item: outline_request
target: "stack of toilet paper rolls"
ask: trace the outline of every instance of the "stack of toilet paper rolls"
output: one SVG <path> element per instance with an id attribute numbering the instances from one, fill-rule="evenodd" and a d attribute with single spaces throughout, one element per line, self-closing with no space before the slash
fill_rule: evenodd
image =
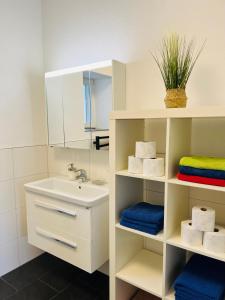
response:
<path id="1" fill-rule="evenodd" d="M 225 252 L 225 228 L 215 224 L 215 210 L 209 207 L 197 206 L 192 207 L 192 220 L 188 220 L 181 222 L 181 237 L 182 241 L 192 246 L 199 246 L 203 245 L 203 247 L 207 250 L 219 253 Z"/>
<path id="2" fill-rule="evenodd" d="M 137 141 L 136 143 L 135 156 L 129 156 L 128 159 L 128 172 L 133 173 L 146 175 L 144 176 L 163 176 L 164 174 L 164 158 L 157 158 L 156 155 L 156 142 L 152 141 L 144 142 L 146 141 Z"/>

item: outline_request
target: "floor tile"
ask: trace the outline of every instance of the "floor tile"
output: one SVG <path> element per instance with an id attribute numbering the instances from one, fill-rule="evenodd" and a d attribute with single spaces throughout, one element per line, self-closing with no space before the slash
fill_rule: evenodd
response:
<path id="1" fill-rule="evenodd" d="M 52 298 L 52 300 L 103 300 L 97 292 L 93 290 L 85 288 L 85 287 L 73 284 L 71 284 L 68 288 L 59 294 Z"/>
<path id="2" fill-rule="evenodd" d="M 12 300 L 48 300 L 53 297 L 56 293 L 56 291 L 55 291 L 43 283 L 38 280 L 37 280 L 30 285 L 20 290 L 19 292 L 12 296 L 7 299 Z"/>
<path id="3" fill-rule="evenodd" d="M 49 254 L 45 253 L 13 271 L 3 276 L 3 280 L 0 279 L 0 300 L 4 300 L 6 296 L 8 300 L 48 300 L 52 299 L 59 300 L 109 300 L 109 277 L 97 271 L 92 274 L 86 272 Z M 7 282 L 14 287 L 7 286 Z M 12 295 L 15 291 L 17 289 L 16 293 Z M 5 285 L 3 284 L 5 280 Z"/>
<path id="4" fill-rule="evenodd" d="M 16 289 L 13 288 L 2 280 L 0 278 L 0 299 L 4 299 L 14 294 L 15 294 L 16 290 Z"/>
<path id="5" fill-rule="evenodd" d="M 30 284 L 48 271 L 50 267 L 50 264 L 47 265 L 45 258 L 45 256 L 38 258 L 37 258 L 25 264 L 14 270 L 3 276 L 3 279 L 18 290 L 23 288 Z"/>
<path id="6" fill-rule="evenodd" d="M 61 291 L 67 287 L 72 281 L 76 276 L 75 275 L 77 272 L 77 278 L 79 273 L 80 278 L 81 276 L 80 272 L 81 273 L 83 271 L 78 271 L 78 269 L 71 265 L 64 262 L 61 262 L 51 268 L 48 273 L 47 273 L 40 277 L 40 281 L 44 282 L 58 291 Z"/>
<path id="7" fill-rule="evenodd" d="M 98 271 L 97 271 L 92 274 L 85 273 L 87 274 L 87 277 L 85 281 L 84 280 L 84 284 L 87 288 L 94 289 L 100 296 L 101 294 L 102 299 L 106 300 L 109 299 L 109 277 L 102 273 Z"/>

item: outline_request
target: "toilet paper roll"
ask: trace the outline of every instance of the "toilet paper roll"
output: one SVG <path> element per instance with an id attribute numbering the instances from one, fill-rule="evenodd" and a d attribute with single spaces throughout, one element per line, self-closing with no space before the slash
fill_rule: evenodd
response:
<path id="1" fill-rule="evenodd" d="M 129 156 L 128 159 L 128 172 L 132 173 L 141 174 L 143 173 L 143 159 L 132 156 Z"/>
<path id="2" fill-rule="evenodd" d="M 194 246 L 200 246 L 202 245 L 203 237 L 203 232 L 200 231 L 193 228 L 191 220 L 181 221 L 181 238 L 183 242 L 189 245 Z"/>
<path id="3" fill-rule="evenodd" d="M 165 171 L 164 170 L 164 158 L 156 158 L 154 159 L 144 159 L 143 164 L 143 174 L 147 176 L 164 176 Z"/>
<path id="4" fill-rule="evenodd" d="M 135 156 L 141 158 L 156 158 L 156 142 L 153 141 L 149 142 L 141 141 L 137 141 L 136 143 L 136 147 Z"/>
<path id="5" fill-rule="evenodd" d="M 221 253 L 225 253 L 225 229 L 222 227 L 218 225 L 216 225 L 213 232 L 205 232 L 204 234 L 203 243 L 203 247 L 208 250 L 211 251 Z"/>
<path id="6" fill-rule="evenodd" d="M 194 206 L 192 209 L 192 222 L 193 228 L 202 231 L 207 232 L 212 232 L 214 231 L 215 223 L 215 211 L 213 208 L 205 206 Z"/>

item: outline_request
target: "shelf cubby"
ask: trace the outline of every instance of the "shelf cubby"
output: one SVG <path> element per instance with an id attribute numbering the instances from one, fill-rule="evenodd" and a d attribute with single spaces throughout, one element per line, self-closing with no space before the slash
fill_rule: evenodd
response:
<path id="1" fill-rule="evenodd" d="M 185 243 L 181 240 L 181 221 L 186 220 L 191 218 L 192 207 L 197 205 L 204 206 L 208 206 L 214 208 L 216 212 L 216 224 L 225 226 L 225 222 L 224 215 L 225 209 L 224 205 L 225 201 L 225 194 L 223 191 L 213 190 L 205 190 L 202 186 L 197 188 L 192 186 L 179 185 L 168 183 L 168 191 L 167 220 L 166 231 L 167 243 L 187 250 L 214 258 L 220 260 L 225 261 L 225 253 L 217 253 L 204 249 L 203 246 L 195 247 L 189 245 Z"/>
<path id="2" fill-rule="evenodd" d="M 113 112 L 111 119 L 111 139 L 110 156 L 111 172 L 110 219 L 110 277 L 111 281 L 110 288 L 110 300 L 130 300 L 137 290 L 141 289 L 164 300 L 175 300 L 173 284 L 189 257 L 194 253 L 225 261 L 225 254 L 214 253 L 206 250 L 202 247 L 192 247 L 182 243 L 180 233 L 181 221 L 191 219 L 191 211 L 193 206 L 197 205 L 210 206 L 216 210 L 216 224 L 225 226 L 225 187 L 213 186 L 181 181 L 176 178 L 179 168 L 179 161 L 182 156 L 193 155 L 224 157 L 225 144 L 224 134 L 225 122 L 225 108 L 202 108 L 198 109 L 177 109 L 156 111 L 128 112 Z M 124 209 L 140 201 L 144 201 L 154 204 L 164 205 L 164 230 L 155 236 L 120 225 L 120 215 Z M 135 151 L 135 142 L 141 140 L 153 140 L 157 142 L 157 155 L 165 157 L 165 177 L 146 177 L 142 175 L 128 173 L 128 155 L 133 155 Z"/>
<path id="3" fill-rule="evenodd" d="M 163 243 L 160 241 L 149 239 L 144 236 L 120 228 L 116 228 L 116 252 L 120 253 L 116 260 L 116 278 L 124 281 L 138 288 L 151 293 L 156 296 L 162 297 L 162 287 L 163 265 Z"/>
<path id="4" fill-rule="evenodd" d="M 162 298 L 162 293 L 163 261 L 163 257 L 160 255 L 145 249 L 141 249 L 116 275 L 116 277 L 122 280 L 154 295 Z"/>

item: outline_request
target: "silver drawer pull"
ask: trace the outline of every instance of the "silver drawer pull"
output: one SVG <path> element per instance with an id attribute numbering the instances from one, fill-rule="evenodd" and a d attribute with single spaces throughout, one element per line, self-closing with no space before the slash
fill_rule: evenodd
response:
<path id="1" fill-rule="evenodd" d="M 77 246 L 69 244 L 66 242 L 58 239 L 54 239 L 55 241 L 60 243 L 71 248 L 76 249 L 77 247 Z"/>
<path id="2" fill-rule="evenodd" d="M 77 215 L 76 211 L 65 209 L 63 207 L 63 209 L 57 206 L 50 204 L 39 201 L 35 201 L 35 205 L 42 208 L 49 210 L 50 210 L 73 217 L 76 217 Z"/>
<path id="3" fill-rule="evenodd" d="M 73 242 L 63 238 L 63 237 L 57 235 L 42 229 L 38 227 L 36 228 L 36 232 L 40 235 L 44 237 L 58 242 L 62 244 L 71 248 L 75 249 L 77 248 L 77 244 Z"/>

